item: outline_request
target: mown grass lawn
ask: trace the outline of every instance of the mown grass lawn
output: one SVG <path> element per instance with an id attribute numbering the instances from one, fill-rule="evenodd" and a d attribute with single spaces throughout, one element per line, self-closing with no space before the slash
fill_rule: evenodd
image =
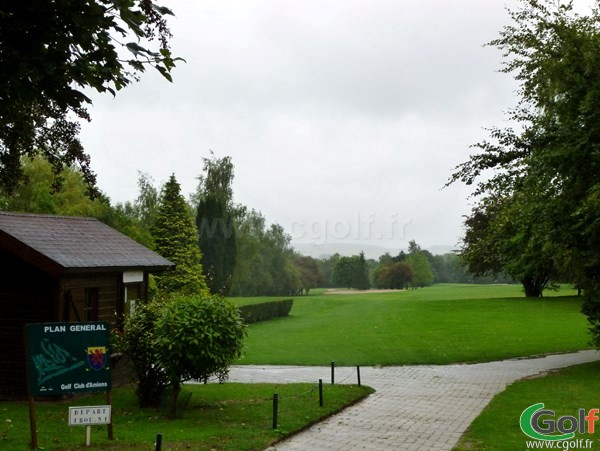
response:
<path id="1" fill-rule="evenodd" d="M 587 349 L 589 340 L 586 318 L 581 312 L 581 299 L 576 297 L 574 290 L 565 289 L 557 293 L 549 292 L 541 299 L 526 299 L 518 285 L 462 285 L 446 284 L 402 292 L 346 294 L 330 295 L 324 293 L 294 298 L 294 306 L 289 317 L 251 325 L 246 342 L 246 355 L 237 363 L 252 364 L 326 365 L 333 361 L 338 365 L 375 365 L 440 364 L 490 361 L 508 358 Z M 243 299 L 232 298 L 234 302 L 247 302 Z"/>
<path id="2" fill-rule="evenodd" d="M 546 408 L 556 412 L 554 418 L 544 415 L 544 420 L 552 419 L 556 421 L 562 416 L 568 415 L 577 417 L 580 407 L 588 411 L 593 408 L 600 408 L 600 361 L 566 368 L 544 377 L 518 381 L 512 384 L 503 392 L 497 395 L 472 424 L 455 449 L 456 451 L 481 450 L 509 451 L 526 449 L 528 442 L 534 442 L 520 430 L 519 421 L 522 412 L 531 405 L 544 402 Z M 576 448 L 575 440 L 591 440 L 593 443 L 590 449 L 597 449 L 600 443 L 597 433 L 592 434 L 576 432 L 576 437 L 567 444 L 562 443 L 553 449 L 587 449 L 583 447 Z M 596 433 L 600 427 L 600 423 L 596 421 Z M 546 442 L 538 442 L 542 445 Z"/>
<path id="3" fill-rule="evenodd" d="M 439 364 L 496 360 L 511 357 L 587 349 L 589 340 L 585 318 L 580 312 L 582 302 L 571 289 L 551 294 L 543 299 L 525 299 L 519 286 L 439 285 L 423 289 L 400 292 L 328 295 L 321 290 L 310 296 L 296 298 L 290 317 L 251 325 L 244 358 L 238 363 L 309 365 L 327 365 L 333 360 L 338 365 Z M 187 385 L 186 390 L 193 392 L 191 403 L 182 419 L 170 421 L 155 409 L 138 409 L 131 387 L 116 389 L 112 398 L 116 441 L 107 441 L 105 427 L 94 427 L 92 441 L 96 449 L 154 449 L 155 434 L 162 433 L 164 449 L 261 449 L 367 395 L 372 389 L 356 386 L 326 385 L 326 406 L 319 409 L 316 388 L 310 384 L 227 384 Z M 525 438 L 518 428 L 518 416 L 529 405 L 541 401 L 562 414 L 572 414 L 573 409 L 598 407 L 600 363 L 561 371 L 560 375 L 513 384 L 505 398 L 500 395 L 474 424 L 461 449 L 524 449 Z M 59 403 L 38 403 L 37 411 L 40 446 L 46 449 L 83 449 L 84 429 L 67 426 L 67 406 L 105 404 L 101 395 Z M 26 403 L 0 403 L 0 449 L 27 449 L 30 437 Z M 278 430 L 272 430 L 272 395 L 277 392 L 281 398 Z M 273 300 L 268 298 L 233 299 L 240 304 Z"/>
<path id="4" fill-rule="evenodd" d="M 352 385 L 324 385 L 324 406 L 319 408 L 318 391 L 312 384 L 291 384 L 281 385 L 224 383 L 226 384 L 186 385 L 184 391 L 192 394 L 189 406 L 181 419 L 168 420 L 156 409 L 139 409 L 131 387 L 118 388 L 113 391 L 113 403 L 114 441 L 108 441 L 106 426 L 93 426 L 92 431 L 92 449 L 131 449 L 154 450 L 157 432 L 163 435 L 163 449 L 222 450 L 252 450 L 263 449 L 275 442 L 363 398 L 374 391 L 368 387 Z M 82 396 L 65 402 L 40 402 L 36 404 L 39 443 L 40 449 L 85 449 L 85 427 L 68 427 L 68 406 L 105 405 L 104 395 Z M 0 406 L 0 449 L 13 450 L 29 450 L 30 436 L 27 402 L 2 402 Z M 278 430 L 272 428 L 272 400 L 274 392 L 279 395 Z"/>

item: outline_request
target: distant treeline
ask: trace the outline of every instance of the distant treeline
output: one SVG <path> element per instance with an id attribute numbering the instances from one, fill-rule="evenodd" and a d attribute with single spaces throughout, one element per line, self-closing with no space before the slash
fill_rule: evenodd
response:
<path id="1" fill-rule="evenodd" d="M 377 260 L 365 258 L 363 253 L 353 256 L 333 255 L 323 260 L 297 254 L 291 246 L 291 236 L 278 224 L 267 225 L 267 219 L 258 211 L 232 202 L 231 182 L 233 177 L 233 166 L 229 158 L 219 159 L 206 159 L 198 190 L 187 201 L 189 219 L 195 224 L 201 256 L 201 270 L 211 291 L 233 296 L 284 296 L 308 294 L 313 287 L 341 287 L 363 289 L 421 287 L 436 283 L 474 283 L 511 282 L 505 277 L 475 278 L 468 273 L 456 254 L 433 255 L 411 240 L 407 253 L 401 251 L 395 256 L 386 253 Z M 157 249 L 155 225 L 160 207 L 165 202 L 163 186 L 156 186 L 151 177 L 140 173 L 138 180 L 139 193 L 135 200 L 114 204 L 102 193 L 92 200 L 88 195 L 86 185 L 79 171 L 72 168 L 65 168 L 56 182 L 51 165 L 40 157 L 24 161 L 25 181 L 11 193 L 0 192 L 0 209 L 34 213 L 89 216 L 97 218 L 153 250 Z"/>
<path id="2" fill-rule="evenodd" d="M 323 287 L 342 287 L 362 289 L 371 288 L 417 288 L 436 283 L 515 283 L 511 278 L 503 275 L 493 275 L 485 277 L 475 277 L 468 272 L 457 253 L 448 253 L 441 255 L 434 255 L 430 252 L 422 249 L 415 241 L 410 241 L 407 254 L 401 250 L 398 254 L 393 256 L 389 253 L 385 253 L 377 259 L 365 259 L 363 253 L 351 257 L 343 256 L 337 253 L 329 257 L 317 260 L 318 267 L 323 277 Z M 364 274 L 367 274 L 368 286 L 364 285 Z"/>

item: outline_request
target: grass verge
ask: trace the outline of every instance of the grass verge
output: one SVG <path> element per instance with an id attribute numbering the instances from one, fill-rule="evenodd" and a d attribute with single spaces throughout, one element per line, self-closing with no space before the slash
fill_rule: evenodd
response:
<path id="1" fill-rule="evenodd" d="M 251 325 L 246 342 L 246 355 L 237 363 L 252 364 L 327 365 L 333 360 L 338 365 L 369 365 L 444 364 L 459 362 L 479 362 L 559 352 L 568 352 L 588 348 L 589 337 L 586 318 L 581 312 L 581 298 L 577 298 L 572 290 L 565 290 L 540 299 L 526 299 L 517 285 L 452 285 L 448 284 L 401 292 L 328 295 L 320 294 L 295 298 L 293 309 L 288 317 Z"/>
<path id="2" fill-rule="evenodd" d="M 545 377 L 523 380 L 513 383 L 503 392 L 497 395 L 475 420 L 454 450 L 458 451 L 487 450 L 508 451 L 527 449 L 527 442 L 536 442 L 528 437 L 520 430 L 519 421 L 521 413 L 532 404 L 545 403 L 545 409 L 555 411 L 555 417 L 543 416 L 545 420 L 552 419 L 556 421 L 562 416 L 568 415 L 578 417 L 579 408 L 587 410 L 600 407 L 600 362 L 594 362 L 560 370 Z M 563 443 L 554 443 L 554 449 L 584 449 L 585 441 L 591 439 L 592 445 L 586 449 L 596 449 L 600 444 L 599 434 L 577 433 L 574 439 Z M 530 449 L 546 449 L 545 446 L 530 445 Z M 596 422 L 596 430 L 600 429 L 600 422 Z M 546 444 L 542 440 L 541 445 Z"/>
<path id="3" fill-rule="evenodd" d="M 318 391 L 313 384 L 288 384 L 282 385 L 225 383 L 227 384 L 186 385 L 183 391 L 191 393 L 191 400 L 181 419 L 168 421 L 157 409 L 139 409 L 131 387 L 123 387 L 113 390 L 113 418 L 115 441 L 107 440 L 106 426 L 92 426 L 92 449 L 142 449 L 153 450 L 157 433 L 163 434 L 163 449 L 251 450 L 264 448 L 286 437 L 295 433 L 361 399 L 374 391 L 369 387 L 350 385 L 324 385 L 324 406 L 319 408 Z M 68 427 L 68 406 L 105 405 L 104 395 L 89 395 L 65 402 L 36 402 L 39 445 L 44 449 L 85 449 L 85 427 Z M 0 405 L 0 449 L 27 450 L 30 442 L 28 407 L 27 402 L 5 402 Z M 272 400 L 274 392 L 279 395 L 278 429 L 272 429 Z"/>

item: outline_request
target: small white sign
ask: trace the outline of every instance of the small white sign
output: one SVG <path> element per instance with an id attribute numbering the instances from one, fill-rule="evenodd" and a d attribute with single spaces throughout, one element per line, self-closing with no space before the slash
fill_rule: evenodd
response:
<path id="1" fill-rule="evenodd" d="M 125 271 L 127 272 L 123 272 L 123 283 L 130 283 L 143 282 L 144 280 L 144 272 L 142 271 Z"/>
<path id="2" fill-rule="evenodd" d="M 102 406 L 89 406 L 69 407 L 69 426 L 84 426 L 104 424 L 111 424 L 111 405 L 104 405 Z"/>

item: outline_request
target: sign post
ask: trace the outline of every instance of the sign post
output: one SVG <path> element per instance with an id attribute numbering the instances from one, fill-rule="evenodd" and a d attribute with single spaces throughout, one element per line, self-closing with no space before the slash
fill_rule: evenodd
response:
<path id="1" fill-rule="evenodd" d="M 86 447 L 89 447 L 91 443 L 91 425 L 98 425 L 105 424 L 109 425 L 111 422 L 111 405 L 104 405 L 100 406 L 87 406 L 69 407 L 69 426 L 86 426 L 86 436 L 85 443 Z"/>
<path id="2" fill-rule="evenodd" d="M 85 322 L 83 323 L 47 323 L 25 324 L 25 337 L 29 396 L 30 400 L 30 419 L 32 434 L 32 446 L 37 447 L 37 435 L 34 435 L 35 428 L 35 410 L 33 398 L 38 397 L 95 392 L 111 392 L 111 379 L 110 364 L 108 355 L 110 326 L 108 322 Z M 108 408 L 108 423 L 91 423 L 92 424 L 109 424 L 109 439 L 111 434 L 110 405 L 95 408 Z M 89 409 L 94 407 L 84 407 Z"/>

